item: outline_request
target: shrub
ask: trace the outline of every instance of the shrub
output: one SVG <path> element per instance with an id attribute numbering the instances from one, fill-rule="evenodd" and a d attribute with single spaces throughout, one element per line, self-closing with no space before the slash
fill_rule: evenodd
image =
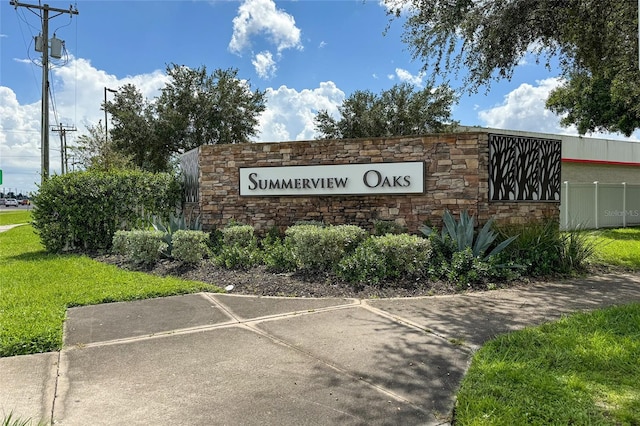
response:
<path id="1" fill-rule="evenodd" d="M 126 242 L 121 246 L 125 247 L 125 255 L 132 263 L 149 265 L 155 263 L 166 249 L 167 245 L 163 240 L 163 233 L 158 231 L 135 230 L 131 231 L 124 231 L 118 235 L 126 234 Z"/>
<path id="2" fill-rule="evenodd" d="M 357 247 L 352 255 L 343 259 L 338 265 L 336 272 L 339 277 L 351 282 L 361 282 L 378 283 L 384 280 L 393 280 L 405 277 L 416 277 L 424 275 L 431 253 L 430 240 L 405 234 L 396 235 L 388 234 L 383 236 L 374 236 L 370 237 Z"/>
<path id="3" fill-rule="evenodd" d="M 232 222 L 221 230 L 222 236 L 222 245 L 218 251 L 214 259 L 215 264 L 219 266 L 231 269 L 248 269 L 261 263 L 262 257 L 254 231 L 253 227 L 249 225 L 245 225 Z"/>
<path id="4" fill-rule="evenodd" d="M 558 221 L 553 219 L 540 220 L 521 225 L 511 225 L 498 227 L 498 231 L 503 238 L 517 233 L 517 238 L 505 251 L 505 255 L 513 262 L 523 266 L 528 276 L 545 276 L 555 274 L 565 274 L 583 270 L 585 266 L 595 249 L 595 241 L 589 239 L 587 235 L 579 229 L 565 232 L 560 231 Z"/>
<path id="5" fill-rule="evenodd" d="M 248 247 L 244 247 L 240 245 L 234 245 L 230 246 L 224 245 L 219 252 L 214 258 L 214 263 L 218 266 L 230 269 L 248 269 L 261 263 L 262 259 L 261 253 L 257 246 L 253 245 Z"/>
<path id="6" fill-rule="evenodd" d="M 35 207 L 32 213 L 33 225 L 47 251 L 56 253 L 68 250 L 96 251 L 110 249 L 116 230 L 125 230 L 143 226 L 147 214 L 154 214 L 166 216 L 179 204 L 181 197 L 180 184 L 175 177 L 167 174 L 155 174 L 137 171 L 119 171 L 105 172 L 85 171 L 50 177 L 40 187 L 38 192 L 33 198 Z"/>
<path id="7" fill-rule="evenodd" d="M 177 230 L 173 235 L 172 239 L 173 245 L 172 256 L 177 260 L 192 264 L 196 264 L 202 261 L 209 252 L 209 249 L 207 243 L 210 237 L 209 233 L 193 230 Z"/>
<path id="8" fill-rule="evenodd" d="M 359 243 L 364 240 L 366 233 L 363 229 L 353 225 L 346 225 L 330 226 L 323 228 L 312 225 L 296 225 L 286 230 L 286 240 L 291 246 L 294 258 L 299 268 L 308 270 L 325 271 L 332 269 L 342 258 L 353 252 Z"/>
<path id="9" fill-rule="evenodd" d="M 493 256 L 487 259 L 482 258 L 474 255 L 472 249 L 469 247 L 464 250 L 455 252 L 450 262 L 440 262 L 440 268 L 436 268 L 436 273 L 439 278 L 454 284 L 458 290 L 488 288 L 489 283 L 497 281 L 507 281 L 515 279 L 519 276 L 518 266 L 511 263 L 504 262 L 500 255 Z"/>
<path id="10" fill-rule="evenodd" d="M 497 239 L 500 234 L 492 230 L 493 219 L 489 220 L 476 234 L 475 227 L 475 218 L 464 211 L 460 214 L 460 218 L 458 222 L 447 209 L 443 217 L 444 225 L 440 233 L 426 226 L 420 230 L 428 236 L 432 244 L 432 256 L 428 273 L 430 277 L 437 279 L 444 279 L 456 284 L 459 289 L 482 286 L 493 280 L 507 280 L 516 278 L 519 274 L 516 269 L 519 267 L 501 254 L 518 236 L 504 236 L 503 240 L 496 244 Z"/>
<path id="11" fill-rule="evenodd" d="M 290 240 L 283 240 L 274 236 L 266 238 L 262 241 L 263 261 L 268 271 L 277 273 L 295 271 L 297 267 L 292 247 Z"/>
<path id="12" fill-rule="evenodd" d="M 514 262 L 522 265 L 527 276 L 544 276 L 560 272 L 561 267 L 560 254 L 563 243 L 559 229 L 559 223 L 555 220 L 548 219 L 519 225 L 503 225 L 497 229 L 502 239 L 512 235 L 519 235 L 505 251 L 505 255 Z"/>
<path id="13" fill-rule="evenodd" d="M 257 239 L 254 232 L 254 228 L 249 225 L 243 225 L 233 224 L 222 229 L 223 239 L 223 245 L 229 247 L 237 246 L 245 248 L 253 246 L 257 246 Z"/>
<path id="14" fill-rule="evenodd" d="M 123 255 L 127 255 L 128 251 L 128 231 L 116 231 L 113 238 L 112 247 L 112 252 L 116 254 Z"/>
<path id="15" fill-rule="evenodd" d="M 380 236 L 388 234 L 403 234 L 407 232 L 406 226 L 401 225 L 394 221 L 390 220 L 378 220 L 374 222 L 374 234 Z"/>

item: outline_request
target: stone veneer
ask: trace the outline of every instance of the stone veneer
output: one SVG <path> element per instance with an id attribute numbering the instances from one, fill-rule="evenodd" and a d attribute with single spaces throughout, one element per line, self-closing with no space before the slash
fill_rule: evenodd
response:
<path id="1" fill-rule="evenodd" d="M 414 234 L 425 222 L 440 227 L 445 208 L 457 215 L 464 209 L 476 215 L 482 224 L 491 217 L 502 223 L 520 223 L 546 217 L 559 218 L 559 201 L 545 202 L 488 202 L 489 158 L 488 133 L 474 132 L 406 137 L 339 140 L 323 140 L 274 143 L 251 143 L 227 145 L 205 145 L 198 148 L 199 188 L 199 203 L 193 206 L 200 214 L 204 229 L 220 228 L 233 220 L 254 226 L 259 234 L 274 226 L 284 229 L 298 221 L 313 220 L 333 224 L 355 224 L 371 231 L 376 220 L 392 220 L 407 227 Z M 318 165 L 362 163 L 404 162 L 425 161 L 425 193 L 405 195 L 345 196 L 301 196 L 239 197 L 239 167 Z"/>

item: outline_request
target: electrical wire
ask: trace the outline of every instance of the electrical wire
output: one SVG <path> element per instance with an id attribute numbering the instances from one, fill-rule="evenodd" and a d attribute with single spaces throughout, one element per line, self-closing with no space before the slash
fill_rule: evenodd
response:
<path id="1" fill-rule="evenodd" d="M 31 63 L 37 66 L 36 61 L 32 58 L 30 54 L 33 43 L 34 37 L 32 33 L 30 36 L 30 41 L 27 45 L 22 25 L 21 26 L 20 21 L 24 22 L 28 27 L 32 27 L 34 30 L 38 30 L 30 24 L 26 19 L 24 15 L 24 8 L 19 12 L 16 6 L 16 14 L 18 18 L 18 22 L 21 34 L 23 39 L 23 43 L 25 46 L 27 57 Z M 31 70 L 32 76 L 37 87 L 39 84 L 33 68 Z M 36 14 L 35 13 L 29 9 L 32 13 Z"/>

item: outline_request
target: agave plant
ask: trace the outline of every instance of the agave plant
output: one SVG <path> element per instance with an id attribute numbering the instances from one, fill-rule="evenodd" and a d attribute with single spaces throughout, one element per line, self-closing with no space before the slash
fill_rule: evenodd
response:
<path id="1" fill-rule="evenodd" d="M 498 235 L 491 229 L 494 221 L 493 218 L 486 222 L 479 232 L 475 235 L 475 217 L 470 215 L 465 209 L 460 215 L 460 220 L 457 222 L 449 210 L 445 210 L 443 217 L 443 221 L 444 225 L 441 231 L 440 235 L 433 229 L 427 226 L 422 227 L 421 231 L 424 235 L 429 236 L 433 235 L 440 243 L 445 244 L 448 239 L 452 242 L 454 251 L 459 252 L 470 248 L 474 257 L 483 257 L 483 260 L 487 260 L 503 251 L 518 236 L 513 236 L 503 241 L 495 247 L 485 257 L 484 255 L 487 250 L 495 240 Z"/>
<path id="2" fill-rule="evenodd" d="M 172 242 L 174 233 L 179 230 L 202 230 L 202 225 L 200 221 L 200 217 L 198 216 L 192 221 L 188 221 L 185 217 L 183 213 L 178 214 L 171 214 L 167 223 L 160 216 L 152 216 L 150 222 L 154 229 L 163 233 L 163 241 L 168 244 L 167 255 L 171 255 L 173 246 Z"/>

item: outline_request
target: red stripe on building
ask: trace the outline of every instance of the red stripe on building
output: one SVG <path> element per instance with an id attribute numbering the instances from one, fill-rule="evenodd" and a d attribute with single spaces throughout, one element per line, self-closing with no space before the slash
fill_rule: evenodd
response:
<path id="1" fill-rule="evenodd" d="M 562 158 L 562 162 L 573 163 L 591 164 L 606 165 L 630 166 L 640 166 L 640 162 L 624 162 L 618 161 L 598 160 L 582 159 Z"/>

